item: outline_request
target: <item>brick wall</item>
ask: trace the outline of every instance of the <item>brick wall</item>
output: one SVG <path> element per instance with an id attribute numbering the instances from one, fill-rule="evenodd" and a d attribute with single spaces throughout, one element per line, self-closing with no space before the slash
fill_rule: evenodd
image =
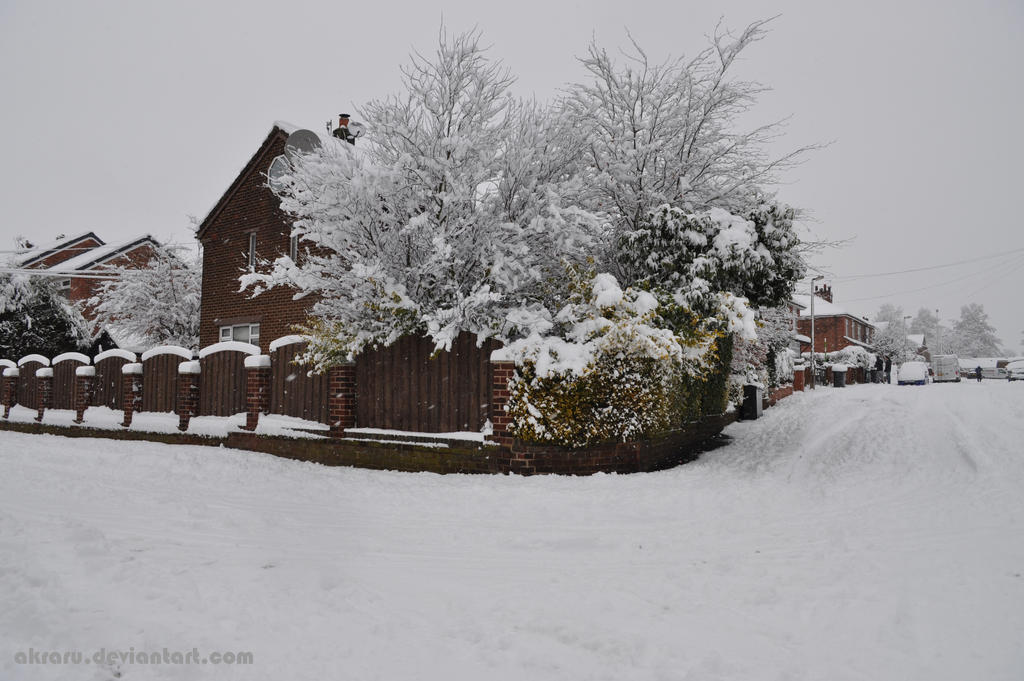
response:
<path id="1" fill-rule="evenodd" d="M 273 260 L 289 251 L 291 224 L 280 209 L 278 199 L 266 185 L 266 173 L 273 159 L 282 153 L 287 135 L 275 127 L 262 145 L 201 227 L 199 235 L 203 248 L 202 305 L 200 319 L 200 346 L 204 347 L 219 341 L 219 327 L 226 325 L 260 323 L 260 351 L 269 352 L 269 342 L 294 332 L 292 326 L 304 321 L 313 300 L 310 296 L 298 301 L 293 300 L 294 290 L 281 288 L 272 290 L 252 299 L 247 292 L 238 292 L 238 277 L 246 271 L 250 233 L 256 233 L 256 259 Z"/>
<path id="2" fill-rule="evenodd" d="M 151 244 L 144 243 L 102 264 L 102 267 L 112 266 L 119 267 L 129 267 L 139 269 L 143 268 L 154 255 L 154 250 Z M 95 278 L 71 277 L 69 295 L 69 300 L 73 302 L 85 301 L 97 294 L 103 279 Z M 85 307 L 82 314 L 88 319 L 93 319 L 91 308 Z"/>

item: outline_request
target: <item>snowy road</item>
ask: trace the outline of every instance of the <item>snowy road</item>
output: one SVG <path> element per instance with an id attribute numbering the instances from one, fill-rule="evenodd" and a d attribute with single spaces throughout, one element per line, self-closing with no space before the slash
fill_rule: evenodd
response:
<path id="1" fill-rule="evenodd" d="M 907 680 L 1024 679 L 1024 383 L 989 382 L 918 387 L 858 386 L 795 395 L 755 422 L 731 425 L 732 443 L 689 465 L 661 473 L 587 478 L 442 476 L 325 468 L 231 450 L 0 433 L 0 679 L 474 679 Z M 107 651 L 251 651 L 252 665 L 86 664 L 63 666 L 17 664 L 15 655 L 32 651 L 84 651 L 87 658 L 102 647 Z"/>

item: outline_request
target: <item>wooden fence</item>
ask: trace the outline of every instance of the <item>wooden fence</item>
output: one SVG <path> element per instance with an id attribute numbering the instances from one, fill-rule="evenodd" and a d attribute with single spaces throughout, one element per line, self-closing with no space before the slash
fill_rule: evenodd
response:
<path id="1" fill-rule="evenodd" d="M 387 348 L 369 350 L 356 358 L 356 426 L 422 432 L 479 431 L 491 416 L 490 400 L 493 375 L 489 357 L 498 344 L 491 340 L 477 348 L 475 335 L 461 334 L 454 342 L 450 352 L 436 352 L 430 339 L 407 336 Z M 326 374 L 313 374 L 293 360 L 306 346 L 300 342 L 284 342 L 271 351 L 271 383 L 270 412 L 328 424 L 329 386 Z M 247 371 L 243 365 L 246 357 L 260 351 L 253 345 L 229 342 L 209 347 L 200 352 L 199 415 L 226 416 L 246 412 Z M 162 346 L 142 354 L 142 400 L 137 412 L 176 412 L 179 363 L 192 359 L 192 352 L 175 346 Z M 124 409 L 122 367 L 134 358 L 134 354 L 117 349 L 97 355 L 94 405 Z M 74 409 L 75 369 L 88 361 L 88 357 L 62 356 L 54 366 L 52 409 Z M 38 398 L 36 370 L 44 366 L 45 358 L 25 357 L 18 381 L 18 403 L 34 408 Z"/>
<path id="2" fill-rule="evenodd" d="M 155 412 L 175 412 L 177 403 L 177 384 L 178 366 L 181 362 L 191 358 L 191 354 L 187 357 L 176 351 L 170 350 L 171 345 L 166 348 L 158 348 L 143 354 L 143 396 L 140 411 Z M 149 354 L 158 351 L 158 354 Z"/>
<path id="3" fill-rule="evenodd" d="M 307 343 L 293 342 L 275 347 L 271 354 L 272 368 L 270 412 L 328 424 L 329 420 L 327 399 L 329 386 L 326 374 L 311 373 L 307 367 L 295 364 L 294 360 L 306 347 Z"/>
<path id="4" fill-rule="evenodd" d="M 251 354 L 258 354 L 259 350 L 257 346 L 248 346 L 250 350 L 237 349 L 246 344 L 228 342 L 211 346 L 200 352 L 200 376 L 199 415 L 210 416 L 228 416 L 246 411 L 246 370 L 244 366 L 244 359 Z"/>
<path id="5" fill-rule="evenodd" d="M 75 374 L 76 368 L 90 364 L 90 358 L 79 353 L 65 353 L 54 358 L 52 362 L 53 374 L 51 401 L 51 409 L 74 409 Z"/>
<path id="6" fill-rule="evenodd" d="M 434 357 L 434 343 L 426 338 L 406 336 L 387 348 L 367 351 L 356 359 L 357 405 L 356 426 L 424 432 L 479 431 L 490 417 L 490 392 L 493 379 L 490 362 L 491 351 L 499 346 L 492 340 L 477 348 L 475 335 L 463 333 L 454 341 L 450 352 L 440 352 Z"/>
<path id="7" fill-rule="evenodd" d="M 38 380 L 36 376 L 36 371 L 41 368 L 48 366 L 48 364 L 32 359 L 25 361 L 28 358 L 23 358 L 19 362 L 19 376 L 17 384 L 17 395 L 19 404 L 27 405 L 31 408 L 35 408 L 38 402 Z M 27 357 L 36 357 L 31 355 Z"/>
<path id="8" fill-rule="evenodd" d="M 94 383 L 94 404 L 98 406 L 105 406 L 112 409 L 119 410 L 123 409 L 123 390 L 122 369 L 125 364 L 136 361 L 135 354 L 122 350 L 106 351 L 97 355 L 94 361 L 96 372 Z"/>

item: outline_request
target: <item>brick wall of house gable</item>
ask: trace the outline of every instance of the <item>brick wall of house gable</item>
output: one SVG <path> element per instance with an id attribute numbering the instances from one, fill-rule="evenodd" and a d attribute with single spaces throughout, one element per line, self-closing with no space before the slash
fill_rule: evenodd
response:
<path id="1" fill-rule="evenodd" d="M 854 344 L 845 339 L 846 333 L 846 319 L 850 320 L 852 338 L 854 319 L 844 316 L 819 317 L 815 316 L 815 348 L 817 352 L 833 352 Z M 810 338 L 811 330 L 810 319 L 802 316 L 797 322 L 798 332 Z"/>
<path id="2" fill-rule="evenodd" d="M 91 269 L 92 270 L 100 270 L 104 267 L 120 267 L 125 266 L 140 269 L 144 267 L 156 253 L 150 243 L 143 243 Z M 74 303 L 82 303 L 98 293 L 101 283 L 104 279 L 77 277 L 72 276 L 70 280 L 69 300 Z M 90 320 L 94 318 L 90 308 L 83 306 L 83 315 Z"/>
<path id="3" fill-rule="evenodd" d="M 291 227 L 286 215 L 280 209 L 278 199 L 266 185 L 266 173 L 272 160 L 284 151 L 284 134 L 275 137 L 244 173 L 239 183 L 202 230 L 203 260 L 202 301 L 200 325 L 200 347 L 219 342 L 219 326 L 247 323 L 260 323 L 260 348 L 267 353 L 270 341 L 294 332 L 293 326 L 304 322 L 313 298 L 293 299 L 295 290 L 282 288 L 273 289 L 254 298 L 247 292 L 239 292 L 238 277 L 246 271 L 249 234 L 256 233 L 256 258 L 271 260 L 288 253 Z"/>

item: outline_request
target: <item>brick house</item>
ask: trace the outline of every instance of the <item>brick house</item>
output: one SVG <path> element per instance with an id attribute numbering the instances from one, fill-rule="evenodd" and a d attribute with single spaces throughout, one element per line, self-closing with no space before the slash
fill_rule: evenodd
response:
<path id="1" fill-rule="evenodd" d="M 266 353 L 272 340 L 294 333 L 293 326 L 305 321 L 314 298 L 308 296 L 295 301 L 293 289 L 279 287 L 253 297 L 247 292 L 239 292 L 239 276 L 254 269 L 260 260 L 273 260 L 283 255 L 298 257 L 298 243 L 291 236 L 291 222 L 279 206 L 279 200 L 267 185 L 267 173 L 273 161 L 284 152 L 286 140 L 295 127 L 282 123 L 275 123 L 267 136 L 200 225 L 196 235 L 203 248 L 203 269 L 200 323 L 200 348 L 225 340 L 250 341 Z"/>
<path id="2" fill-rule="evenodd" d="M 141 268 L 154 256 L 154 248 L 160 244 L 149 235 L 145 235 L 117 243 L 107 244 L 92 231 L 70 238 L 62 238 L 52 244 L 35 249 L 20 260 L 19 266 L 26 269 L 42 269 L 51 270 L 55 277 L 61 274 L 66 276 L 58 278 L 62 289 L 71 303 L 83 303 L 96 293 L 101 282 L 106 279 L 102 274 L 104 268 L 125 266 Z M 92 318 L 88 307 L 83 307 L 83 314 L 88 319 Z"/>
<path id="3" fill-rule="evenodd" d="M 833 303 L 831 286 L 825 285 L 815 290 L 814 309 L 815 352 L 833 352 L 855 344 L 872 351 L 875 331 L 875 327 L 865 318 L 854 314 Z M 804 306 L 797 321 L 797 332 L 806 338 L 806 342 L 801 339 L 801 351 L 809 351 L 811 331 L 810 308 L 811 300 L 809 295 L 793 295 L 794 301 Z"/>

